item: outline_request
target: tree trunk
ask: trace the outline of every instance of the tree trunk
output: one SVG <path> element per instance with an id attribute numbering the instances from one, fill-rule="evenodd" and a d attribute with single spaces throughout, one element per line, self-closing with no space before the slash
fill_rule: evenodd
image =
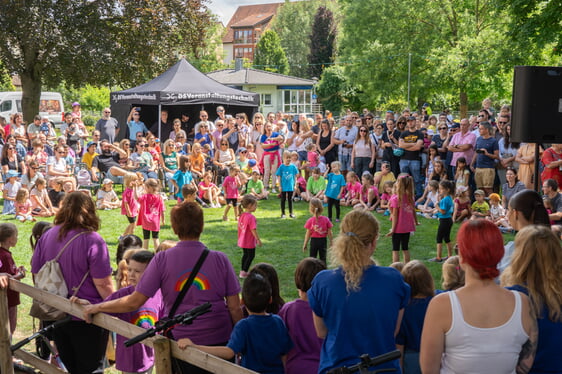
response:
<path id="1" fill-rule="evenodd" d="M 23 118 L 24 122 L 28 124 L 33 122 L 34 116 L 38 114 L 39 111 L 40 99 L 42 84 L 41 76 L 35 73 L 37 73 L 33 68 L 31 73 L 28 69 L 20 75 L 22 86 L 22 104 Z"/>
<path id="2" fill-rule="evenodd" d="M 468 95 L 465 89 L 466 88 L 461 88 L 460 93 L 460 118 L 468 118 Z"/>

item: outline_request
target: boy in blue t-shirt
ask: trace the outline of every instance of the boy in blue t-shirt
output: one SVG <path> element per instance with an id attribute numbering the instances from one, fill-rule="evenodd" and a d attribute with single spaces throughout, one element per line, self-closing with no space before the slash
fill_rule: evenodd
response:
<path id="1" fill-rule="evenodd" d="M 327 182 L 325 194 L 328 206 L 328 218 L 332 221 L 332 207 L 335 206 L 336 208 L 336 222 L 340 222 L 340 198 L 346 183 L 344 176 L 341 174 L 340 169 L 341 165 L 339 161 L 335 161 L 331 163 L 331 170 L 332 172 L 328 174 L 327 178 Z"/>
<path id="2" fill-rule="evenodd" d="M 283 357 L 292 349 L 293 345 L 287 329 L 282 319 L 277 315 L 266 313 L 266 308 L 271 302 L 271 287 L 268 281 L 260 274 L 251 272 L 244 282 L 242 293 L 242 301 L 249 313 L 248 317 L 240 321 L 235 325 L 227 346 L 204 346 L 196 345 L 188 338 L 178 340 L 178 345 L 181 350 L 191 346 L 213 355 L 226 359 L 232 359 L 236 353 L 242 355 L 241 366 L 260 373 L 284 374 Z"/>
<path id="3" fill-rule="evenodd" d="M 295 215 L 293 213 L 293 193 L 295 189 L 297 181 L 297 176 L 299 175 L 299 171 L 297 167 L 291 163 L 291 153 L 286 151 L 283 155 L 283 159 L 284 163 L 278 168 L 276 174 L 279 178 L 279 182 L 281 189 L 281 211 L 282 213 L 281 218 L 285 218 L 285 203 L 288 199 L 290 217 L 295 219 Z"/>

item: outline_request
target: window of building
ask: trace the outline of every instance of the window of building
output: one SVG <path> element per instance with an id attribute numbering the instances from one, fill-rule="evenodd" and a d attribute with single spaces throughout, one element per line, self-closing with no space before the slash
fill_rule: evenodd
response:
<path id="1" fill-rule="evenodd" d="M 312 99 L 310 90 L 283 90 L 283 108 L 284 112 L 296 114 L 299 113 L 312 113 Z"/>
<path id="2" fill-rule="evenodd" d="M 260 103 L 264 106 L 271 106 L 272 104 L 271 98 L 271 94 L 260 94 Z"/>

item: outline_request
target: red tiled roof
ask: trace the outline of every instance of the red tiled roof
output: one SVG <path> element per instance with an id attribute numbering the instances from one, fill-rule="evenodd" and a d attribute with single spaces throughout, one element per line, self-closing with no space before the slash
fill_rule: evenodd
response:
<path id="1" fill-rule="evenodd" d="M 254 26 L 262 23 L 267 22 L 273 17 L 273 14 L 266 15 L 262 14 L 257 14 L 259 15 L 252 15 L 248 17 L 244 18 L 244 19 L 235 23 L 230 26 L 232 28 L 253 27 Z"/>
<path id="2" fill-rule="evenodd" d="M 233 43 L 234 39 L 234 32 L 232 28 L 235 25 L 239 27 L 243 26 L 247 26 L 249 27 L 261 22 L 257 19 L 263 19 L 270 18 L 277 13 L 277 8 L 284 3 L 269 3 L 267 4 L 257 4 L 253 5 L 239 6 L 227 25 L 226 28 L 226 33 L 223 39 L 223 43 Z"/>

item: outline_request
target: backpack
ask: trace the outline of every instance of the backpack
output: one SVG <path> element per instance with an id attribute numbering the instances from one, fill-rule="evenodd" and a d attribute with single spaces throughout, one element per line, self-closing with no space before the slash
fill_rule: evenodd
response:
<path id="1" fill-rule="evenodd" d="M 58 260 L 64 251 L 72 241 L 82 234 L 86 233 L 86 230 L 77 234 L 69 240 L 59 252 L 55 258 L 46 262 L 37 273 L 34 278 L 35 288 L 66 298 L 68 297 L 68 288 L 64 279 Z M 66 313 L 33 298 L 33 302 L 29 314 L 33 317 L 47 321 L 54 321 L 62 319 L 66 317 Z M 88 270 L 75 290 L 72 296 L 75 296 L 89 274 Z"/>
<path id="2" fill-rule="evenodd" d="M 89 171 L 84 169 L 80 169 L 77 174 L 76 177 L 79 186 L 88 186 L 92 184 L 92 181 L 91 176 Z"/>

